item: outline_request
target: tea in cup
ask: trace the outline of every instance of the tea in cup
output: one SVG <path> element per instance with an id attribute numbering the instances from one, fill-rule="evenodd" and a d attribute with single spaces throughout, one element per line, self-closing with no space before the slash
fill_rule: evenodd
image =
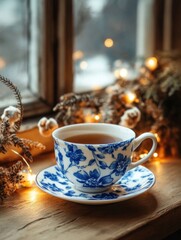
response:
<path id="1" fill-rule="evenodd" d="M 100 123 L 85 123 L 81 124 L 75 124 L 59 128 L 54 131 L 52 135 L 55 143 L 55 155 L 57 164 L 62 175 L 74 184 L 75 188 L 83 192 L 88 192 L 93 193 L 105 191 L 118 181 L 127 171 L 144 163 L 152 156 L 156 149 L 157 143 L 155 135 L 148 132 L 144 133 L 137 137 L 135 137 L 135 132 L 128 128 L 119 125 Z M 135 149 L 146 139 L 152 139 L 152 146 L 150 151 L 141 159 L 135 162 L 132 162 L 132 155 Z"/>

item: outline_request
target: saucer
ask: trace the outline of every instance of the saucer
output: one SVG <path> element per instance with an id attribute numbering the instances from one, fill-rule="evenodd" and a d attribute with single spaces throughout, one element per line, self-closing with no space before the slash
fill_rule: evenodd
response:
<path id="1" fill-rule="evenodd" d="M 56 197 L 66 200 L 83 204 L 88 204 L 93 205 L 114 203 L 126 200 L 137 196 L 145 192 L 153 186 L 155 182 L 155 176 L 150 170 L 145 167 L 141 166 L 141 165 L 133 169 L 128 171 L 123 177 L 108 190 L 104 192 L 98 193 L 85 193 L 75 189 L 72 183 L 62 176 L 62 174 L 59 170 L 57 165 L 54 165 L 39 172 L 36 177 L 36 183 L 39 188 L 45 192 L 50 194 Z"/>

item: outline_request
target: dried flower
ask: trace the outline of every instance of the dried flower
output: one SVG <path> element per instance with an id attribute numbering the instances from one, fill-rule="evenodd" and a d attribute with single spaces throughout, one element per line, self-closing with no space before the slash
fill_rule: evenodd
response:
<path id="1" fill-rule="evenodd" d="M 17 190 L 18 186 L 22 179 L 22 176 L 18 173 L 22 170 L 23 166 L 23 163 L 20 161 L 18 161 L 18 162 L 14 164 L 10 167 L 9 168 L 1 167 L 0 168 L 0 199 L 2 200 L 9 196 L 14 192 Z"/>
<path id="2" fill-rule="evenodd" d="M 141 118 L 141 114 L 140 110 L 136 107 L 133 107 L 133 108 L 126 110 L 123 115 L 122 115 L 120 119 L 120 123 L 119 124 L 126 127 L 130 128 L 134 128 L 140 120 Z"/>
<path id="3" fill-rule="evenodd" d="M 84 122 L 83 113 L 83 108 L 87 108 L 88 107 L 93 109 L 97 112 L 101 104 L 99 99 L 96 93 L 85 94 L 81 94 L 69 93 L 70 94 L 66 94 L 60 97 L 60 102 L 55 106 L 53 110 L 58 112 L 57 116 L 56 114 L 56 119 L 59 125 L 59 126 L 64 125 L 75 123 L 79 123 Z"/>
<path id="4" fill-rule="evenodd" d="M 10 124 L 10 131 L 15 131 L 15 123 L 19 121 L 20 121 L 21 117 L 21 114 L 19 109 L 13 106 L 10 106 L 6 108 L 5 109 L 1 117 L 2 121 L 8 120 Z"/>
<path id="5" fill-rule="evenodd" d="M 38 123 L 38 126 L 40 134 L 45 137 L 49 137 L 56 128 L 58 128 L 58 124 L 56 120 L 52 118 L 46 119 L 48 118 L 44 117 L 40 119 Z"/>

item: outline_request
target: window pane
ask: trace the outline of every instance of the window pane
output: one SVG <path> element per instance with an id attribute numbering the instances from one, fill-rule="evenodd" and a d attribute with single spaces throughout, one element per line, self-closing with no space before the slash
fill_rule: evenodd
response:
<path id="1" fill-rule="evenodd" d="M 26 0 L 0 0 L 0 74 L 8 78 L 18 87 L 20 91 L 28 89 L 28 74 L 27 70 L 28 58 L 28 7 Z M 6 104 L 6 105 L 10 103 L 10 98 L 13 100 L 12 92 L 5 86 L 1 82 L 0 92 L 0 96 L 1 106 Z"/>
<path id="2" fill-rule="evenodd" d="M 74 42 L 74 51 L 73 55 L 74 63 L 74 91 L 78 92 L 83 91 L 97 89 L 107 85 L 115 81 L 114 71 L 117 65 L 119 65 L 122 61 L 127 63 L 134 60 L 136 52 L 136 38 L 137 0 L 95 0 L 74 0 Z"/>

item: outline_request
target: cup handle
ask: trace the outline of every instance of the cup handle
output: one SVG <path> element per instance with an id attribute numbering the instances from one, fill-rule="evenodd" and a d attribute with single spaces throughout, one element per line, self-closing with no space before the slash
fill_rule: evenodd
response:
<path id="1" fill-rule="evenodd" d="M 157 141 L 155 135 L 151 133 L 144 133 L 142 134 L 133 140 L 133 152 L 144 140 L 149 139 L 153 140 L 152 141 L 152 145 L 151 149 L 146 156 L 135 162 L 130 163 L 129 167 L 128 165 L 128 170 L 129 170 L 138 166 L 139 165 L 144 163 L 152 156 L 156 149 L 157 145 Z"/>

